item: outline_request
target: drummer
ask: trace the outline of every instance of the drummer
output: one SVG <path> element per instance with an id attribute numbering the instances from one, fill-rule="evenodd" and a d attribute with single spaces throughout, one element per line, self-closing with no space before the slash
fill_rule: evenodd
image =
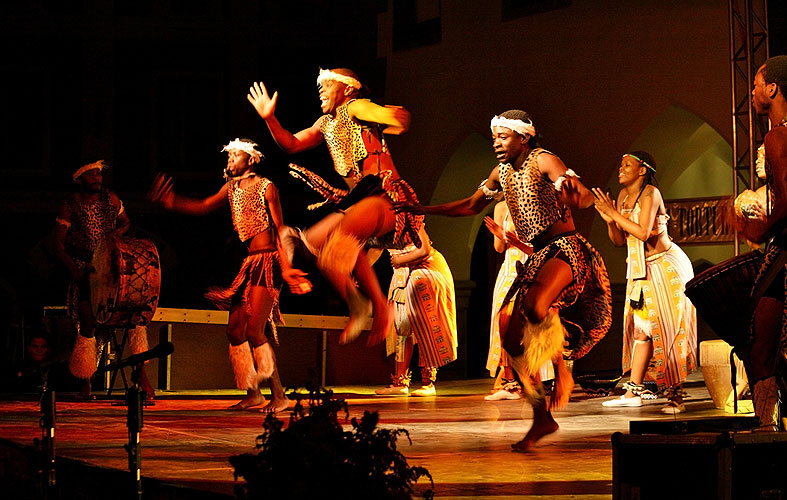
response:
<path id="1" fill-rule="evenodd" d="M 78 189 L 63 202 L 56 220 L 55 237 L 55 250 L 58 257 L 67 268 L 71 279 L 67 295 L 68 313 L 78 333 L 69 362 L 70 373 L 82 380 L 80 397 L 92 399 L 90 384 L 90 379 L 97 369 L 98 356 L 95 325 L 91 302 L 88 270 L 94 252 L 103 239 L 122 236 L 130 226 L 130 221 L 118 196 L 103 186 L 103 169 L 107 167 L 103 160 L 80 166 L 71 176 Z M 133 351 L 140 352 L 147 349 L 146 329 L 137 328 L 130 331 L 129 342 Z M 148 380 L 143 368 L 140 372 L 140 387 L 145 392 L 147 401 L 152 401 L 154 390 Z M 106 332 L 100 332 L 101 342 L 106 342 Z"/>
<path id="2" fill-rule="evenodd" d="M 235 139 L 223 148 L 228 154 L 224 185 L 213 195 L 203 199 L 188 198 L 174 193 L 171 180 L 161 174 L 155 179 L 148 198 L 167 209 L 189 214 L 206 214 L 230 204 L 234 226 L 241 240 L 248 246 L 249 253 L 231 287 L 210 290 L 206 296 L 220 309 L 230 311 L 227 332 L 230 344 L 229 353 L 237 387 L 247 392 L 244 399 L 227 409 L 242 410 L 261 405 L 265 400 L 259 390 L 260 381 L 267 379 L 271 392 L 271 400 L 261 411 L 267 413 L 282 411 L 290 405 L 283 391 L 272 345 L 276 340 L 276 323 L 283 323 L 278 306 L 279 294 L 283 277 L 295 294 L 310 292 L 311 284 L 302 271 L 292 268 L 285 252 L 281 251 L 281 233 L 289 229 L 284 225 L 278 191 L 271 181 L 254 171 L 263 158 L 255 143 L 248 139 Z"/>
<path id="3" fill-rule="evenodd" d="M 755 414 L 759 419 L 760 430 L 777 431 L 784 425 L 775 418 L 779 401 L 779 389 L 784 390 L 787 373 L 787 290 L 785 286 L 785 273 L 787 269 L 787 188 L 787 78 L 787 54 L 768 58 L 756 73 L 752 93 L 752 104 L 759 116 L 767 116 L 771 128 L 764 138 L 764 162 L 768 192 L 772 205 L 763 204 L 758 211 L 762 224 L 747 224 L 742 233 L 749 241 L 766 245 L 766 253 L 751 294 L 753 298 L 759 297 L 755 304 L 750 341 L 741 354 L 752 390 Z"/>

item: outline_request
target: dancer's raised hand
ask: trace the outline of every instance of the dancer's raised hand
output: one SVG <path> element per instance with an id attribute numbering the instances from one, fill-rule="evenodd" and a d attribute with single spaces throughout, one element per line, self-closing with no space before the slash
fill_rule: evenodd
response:
<path id="1" fill-rule="evenodd" d="M 277 90 L 272 96 L 268 95 L 267 90 L 263 82 L 255 82 L 250 88 L 247 97 L 248 101 L 252 104 L 262 119 L 266 120 L 274 115 L 278 94 Z"/>
<path id="2" fill-rule="evenodd" d="M 148 199 L 153 202 L 161 205 L 167 209 L 172 209 L 174 204 L 175 194 L 173 188 L 173 183 L 171 178 L 165 175 L 160 173 L 155 178 L 147 195 Z"/>

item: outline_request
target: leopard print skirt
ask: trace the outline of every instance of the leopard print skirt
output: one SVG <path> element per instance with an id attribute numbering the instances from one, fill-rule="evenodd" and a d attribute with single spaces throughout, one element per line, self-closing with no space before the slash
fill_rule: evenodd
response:
<path id="1" fill-rule="evenodd" d="M 519 294 L 523 298 L 540 270 L 548 260 L 557 258 L 568 263 L 572 269 L 573 280 L 560 294 L 552 306 L 557 309 L 561 322 L 567 331 L 567 345 L 564 351 L 564 358 L 574 360 L 582 357 L 605 336 L 612 322 L 612 307 L 611 290 L 607 271 L 601 256 L 584 237 L 575 232 L 561 235 L 546 243 L 544 247 L 530 255 L 524 264 L 517 262 L 517 276 L 503 302 L 503 308 Z"/>
<path id="2" fill-rule="evenodd" d="M 253 251 L 245 258 L 237 275 L 229 287 L 210 287 L 205 295 L 219 310 L 230 310 L 232 306 L 241 303 L 248 316 L 255 314 L 249 296 L 252 286 L 264 286 L 274 299 L 270 314 L 265 326 L 265 333 L 268 338 L 278 344 L 277 330 L 276 325 L 283 325 L 284 323 L 279 307 L 279 296 L 283 281 L 279 260 L 278 251 Z"/>

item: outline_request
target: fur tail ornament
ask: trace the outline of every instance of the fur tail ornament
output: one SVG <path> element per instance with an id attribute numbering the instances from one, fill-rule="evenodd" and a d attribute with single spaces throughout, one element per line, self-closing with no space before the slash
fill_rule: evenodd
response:
<path id="1" fill-rule="evenodd" d="M 555 309 L 550 309 L 545 318 L 539 323 L 526 322 L 523 328 L 523 336 L 521 344 L 524 348 L 525 371 L 529 374 L 537 374 L 543 364 L 562 355 L 565 338 L 567 333 Z"/>

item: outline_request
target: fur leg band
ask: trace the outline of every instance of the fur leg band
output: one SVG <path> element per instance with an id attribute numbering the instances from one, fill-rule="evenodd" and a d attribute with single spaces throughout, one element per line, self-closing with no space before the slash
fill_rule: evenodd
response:
<path id="1" fill-rule="evenodd" d="M 566 331 L 556 311 L 551 308 L 546 317 L 539 323 L 526 322 L 523 328 L 522 346 L 524 347 L 524 367 L 528 375 L 537 374 L 544 363 L 550 362 L 563 353 L 563 345 L 566 335 Z"/>
<path id="2" fill-rule="evenodd" d="M 275 369 L 275 356 L 270 342 L 266 342 L 253 348 L 253 354 L 256 365 L 257 375 L 256 379 L 257 385 L 262 381 L 271 377 Z"/>
<path id="3" fill-rule="evenodd" d="M 90 379 L 97 369 L 97 354 L 96 341 L 95 337 L 85 337 L 81 335 L 77 335 L 76 342 L 72 351 L 69 363 L 69 369 L 74 376 L 81 379 Z"/>
<path id="4" fill-rule="evenodd" d="M 132 354 L 138 354 L 150 350 L 148 339 L 147 330 L 146 326 L 136 326 L 135 328 L 129 331 L 129 347 Z"/>
<path id="5" fill-rule="evenodd" d="M 257 382 L 257 373 L 254 366 L 254 362 L 248 341 L 244 341 L 243 343 L 229 346 L 229 354 L 235 379 L 236 387 L 242 390 L 256 389 L 258 387 Z"/>

